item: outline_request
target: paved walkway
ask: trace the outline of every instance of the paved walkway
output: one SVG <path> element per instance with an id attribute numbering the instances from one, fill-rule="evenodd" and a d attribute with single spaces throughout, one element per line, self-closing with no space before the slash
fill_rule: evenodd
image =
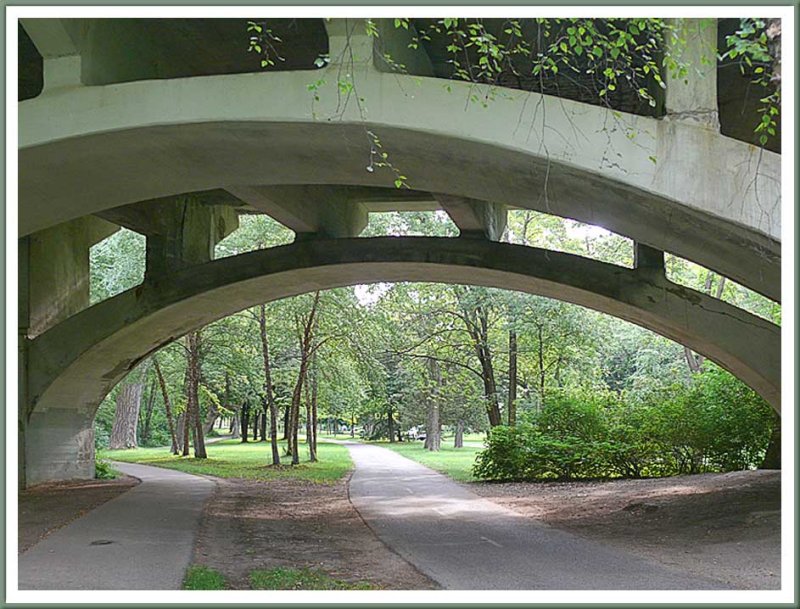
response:
<path id="1" fill-rule="evenodd" d="M 204 503 L 215 487 L 215 483 L 207 479 L 171 470 L 134 464 L 114 463 L 114 468 L 143 480 L 139 485 L 102 505 L 70 524 L 48 536 L 19 557 L 19 589 L 84 590 L 128 589 L 153 590 L 179 589 L 186 569 L 191 560 L 195 536 L 200 520 Z"/>
<path id="2" fill-rule="evenodd" d="M 369 445 L 341 442 L 347 444 L 356 466 L 350 485 L 350 500 L 380 538 L 417 568 L 447 589 L 720 589 L 725 587 L 722 583 L 671 571 L 663 566 L 536 522 L 477 495 L 446 477 L 385 448 Z"/>

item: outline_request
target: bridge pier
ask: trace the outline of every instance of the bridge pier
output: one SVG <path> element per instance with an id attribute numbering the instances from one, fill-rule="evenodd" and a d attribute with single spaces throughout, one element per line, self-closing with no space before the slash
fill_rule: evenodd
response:
<path id="1" fill-rule="evenodd" d="M 31 340 L 67 318 L 87 308 L 90 302 L 89 283 L 89 248 L 117 231 L 119 227 L 103 220 L 89 216 L 61 224 L 20 239 L 18 245 L 19 259 L 18 344 L 19 390 L 18 432 L 19 442 L 19 479 L 22 486 L 64 475 L 68 477 L 92 477 L 94 465 L 92 417 L 74 416 L 76 412 L 69 405 L 58 414 L 38 412 L 34 415 L 29 393 L 29 378 L 41 372 L 36 366 L 47 368 L 45 362 L 29 361 L 29 349 Z"/>
<path id="2" fill-rule="evenodd" d="M 79 409 L 68 407 L 33 412 L 21 428 L 24 444 L 24 464 L 20 464 L 24 475 L 19 482 L 22 487 L 29 486 L 48 481 L 79 479 L 91 479 L 95 476 L 94 420 L 95 409 Z"/>

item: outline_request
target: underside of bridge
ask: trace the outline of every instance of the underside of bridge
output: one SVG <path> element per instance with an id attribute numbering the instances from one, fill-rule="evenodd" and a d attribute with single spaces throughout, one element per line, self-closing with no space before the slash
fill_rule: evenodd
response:
<path id="1" fill-rule="evenodd" d="M 383 23 L 379 39 L 365 35 L 362 21 L 352 19 L 302 24 L 294 44 L 300 49 L 282 70 L 253 73 L 229 57 L 216 54 L 182 71 L 158 61 L 169 49 L 151 48 L 134 63 L 137 45 L 160 40 L 161 20 L 126 29 L 110 20 L 37 19 L 22 24 L 44 61 L 42 93 L 19 106 L 19 259 L 20 483 L 94 476 L 93 417 L 102 398 L 144 357 L 183 334 L 248 306 L 310 291 L 376 281 L 436 281 L 506 288 L 572 302 L 628 320 L 692 348 L 734 373 L 780 410 L 780 328 L 735 307 L 666 280 L 664 251 L 692 260 L 779 302 L 780 298 L 780 156 L 719 134 L 715 72 L 668 83 L 660 117 L 617 111 L 515 88 L 494 87 L 489 105 L 464 103 L 474 85 L 450 80 L 445 88 L 433 50 L 409 50 L 405 33 Z M 509 208 L 533 209 L 602 226 L 635 241 L 636 268 L 627 269 L 571 255 L 500 242 Z M 146 274 L 143 284 L 89 308 L 88 248 L 124 226 L 147 237 Z M 444 210 L 461 231 L 458 238 L 359 238 L 371 211 Z M 214 260 L 214 246 L 235 229 L 242 214 L 267 214 L 296 233 L 290 245 Z M 379 60 L 387 47 L 404 56 L 410 74 L 394 72 Z M 321 49 L 329 54 L 328 66 L 315 72 L 302 68 Z M 344 67 L 359 101 L 341 97 L 341 75 Z M 221 19 L 214 31 L 223 37 L 233 24 Z M 717 40 L 715 30 L 697 34 Z M 136 27 L 150 34 L 139 41 Z"/>

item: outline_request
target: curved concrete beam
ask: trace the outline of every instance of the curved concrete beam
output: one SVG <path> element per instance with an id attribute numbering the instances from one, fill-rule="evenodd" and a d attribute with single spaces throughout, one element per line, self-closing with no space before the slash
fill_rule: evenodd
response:
<path id="1" fill-rule="evenodd" d="M 637 271 L 563 253 L 473 239 L 409 237 L 389 238 L 312 240 L 217 260 L 174 273 L 162 283 L 144 284 L 83 311 L 44 333 L 31 343 L 29 381 L 34 413 L 53 408 L 73 408 L 92 413 L 109 390 L 145 356 L 191 330 L 250 306 L 311 291 L 371 282 L 415 281 L 481 285 L 537 294 L 582 305 L 636 323 L 704 354 L 749 384 L 778 410 L 780 406 L 780 329 L 775 325 L 711 297 L 671 283 L 647 270 Z"/>
<path id="2" fill-rule="evenodd" d="M 222 187 L 292 184 L 338 184 L 391 186 L 395 175 L 388 169 L 369 172 L 369 129 L 379 136 L 392 164 L 406 175 L 411 188 L 543 211 L 594 224 L 704 265 L 775 300 L 780 300 L 780 156 L 702 129 L 676 122 L 609 112 L 595 106 L 515 90 L 497 89 L 487 107 L 467 101 L 472 94 L 487 94 L 487 89 L 466 83 L 364 70 L 354 76 L 355 94 L 365 102 L 344 101 L 337 89 L 337 73 L 280 72 L 147 81 L 55 91 L 20 104 L 20 232 L 24 235 L 68 219 L 143 200 Z M 315 102 L 307 87 L 311 79 L 324 78 Z"/>

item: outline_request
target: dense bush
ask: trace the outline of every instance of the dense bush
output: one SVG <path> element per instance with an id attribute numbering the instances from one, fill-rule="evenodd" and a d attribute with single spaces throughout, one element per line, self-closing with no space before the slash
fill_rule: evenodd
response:
<path id="1" fill-rule="evenodd" d="M 714 366 L 709 366 L 687 386 L 677 386 L 640 402 L 613 395 L 555 395 L 549 398 L 539 412 L 527 413 L 515 427 L 498 426 L 492 430 L 485 449 L 477 457 L 473 472 L 477 477 L 490 480 L 531 480 L 612 477 L 652 477 L 715 471 L 730 471 L 751 468 L 759 464 L 767 448 L 772 426 L 779 423 L 772 409 L 750 389 L 727 373 Z"/>

